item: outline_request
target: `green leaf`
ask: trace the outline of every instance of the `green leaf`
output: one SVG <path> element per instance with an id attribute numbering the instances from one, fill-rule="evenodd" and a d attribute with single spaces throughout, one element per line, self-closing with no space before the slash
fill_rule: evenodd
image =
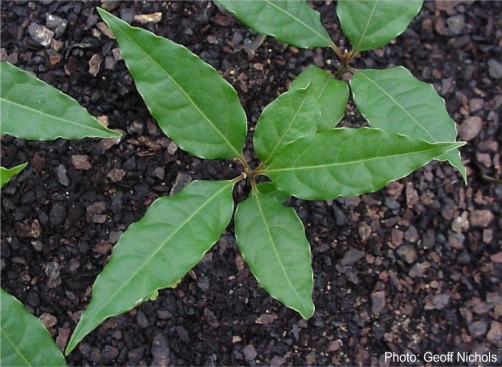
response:
<path id="1" fill-rule="evenodd" d="M 319 102 L 321 115 L 318 124 L 317 132 L 325 131 L 334 128 L 340 122 L 344 115 L 349 95 L 349 91 L 348 84 L 344 81 L 334 79 L 332 75 L 313 65 L 303 71 L 290 85 L 290 91 L 305 87 L 309 84 L 309 98 L 315 99 Z"/>
<path id="2" fill-rule="evenodd" d="M 402 67 L 395 67 L 384 70 L 366 70 L 355 72 L 350 82 L 354 101 L 359 110 L 368 121 L 370 126 L 393 132 L 418 138 L 431 142 L 452 142 L 456 140 L 457 134 L 456 124 L 450 117 L 446 109 L 444 99 L 439 96 L 432 85 L 419 81 L 406 69 Z M 460 171 L 465 181 L 466 177 L 466 170 L 461 161 L 460 152 L 456 149 L 443 154 L 437 158 L 441 160 L 447 160 Z"/>
<path id="3" fill-rule="evenodd" d="M 262 182 L 257 184 L 257 188 L 260 193 L 264 195 L 272 196 L 274 197 L 281 203 L 285 202 L 290 196 L 290 195 L 279 190 L 278 190 L 273 182 Z"/>
<path id="4" fill-rule="evenodd" d="M 340 0 L 337 4 L 337 12 L 343 32 L 350 41 L 353 46 L 353 50 L 357 52 L 379 48 L 385 45 L 405 31 L 422 6 L 424 0 L 389 1 L 391 0 Z"/>
<path id="5" fill-rule="evenodd" d="M 313 271 L 311 265 L 311 255 L 310 246 L 304 232 L 304 227 L 293 208 L 284 207 L 275 197 L 255 192 L 247 199 L 238 205 L 235 215 L 235 234 L 238 245 L 243 257 L 253 274 L 264 289 L 272 296 L 288 307 L 298 311 L 304 319 L 309 319 L 314 313 L 314 305 L 312 301 L 313 281 Z"/>
<path id="6" fill-rule="evenodd" d="M 11 177 L 17 174 L 23 170 L 27 165 L 29 163 L 24 163 L 22 164 L 9 169 L 2 167 L 0 167 L 0 188 L 4 186 L 6 183 L 10 181 Z"/>
<path id="7" fill-rule="evenodd" d="M 54 342 L 50 334 L 40 320 L 26 310 L 24 306 L 14 297 L 0 288 L 1 318 L 1 352 L 0 365 L 5 366 L 66 366 L 66 362 L 61 352 Z"/>
<path id="8" fill-rule="evenodd" d="M 74 139 L 81 139 L 87 137 L 96 137 L 107 138 L 120 137 L 121 134 L 108 129 L 100 123 L 72 98 L 28 73 L 6 62 L 0 62 L 1 83 L 0 100 L 1 132 L 20 138 L 34 140 L 52 140 L 57 138 Z"/>
<path id="9" fill-rule="evenodd" d="M 152 115 L 157 121 L 162 130 L 184 150 L 202 158 L 212 159 L 221 158 L 240 158 L 247 131 L 246 117 L 236 92 L 231 85 L 222 78 L 215 69 L 200 59 L 186 48 L 169 40 L 155 35 L 145 30 L 131 26 L 102 9 L 98 8 L 98 12 L 116 36 L 122 55 L 139 91 Z"/>
<path id="10" fill-rule="evenodd" d="M 253 137 L 254 146 L 258 156 L 264 165 L 267 165 L 274 155 L 287 144 L 300 137 L 308 134 L 315 133 L 320 113 L 318 101 L 308 97 L 308 88 L 304 88 L 284 93 L 266 107 L 263 111 L 257 123 Z"/>
<path id="11" fill-rule="evenodd" d="M 273 0 L 256 0 L 252 1 L 246 0 L 216 0 L 216 3 L 235 14 L 239 20 L 251 28 L 260 33 L 273 36 L 281 42 L 301 48 L 329 47 L 333 44 L 329 35 L 321 22 L 319 13 L 310 8 L 304 0 L 287 1 Z"/>
<path id="12" fill-rule="evenodd" d="M 291 143 L 281 150 L 265 172 L 274 182 L 279 190 L 305 200 L 324 200 L 333 199 L 339 196 L 349 197 L 375 191 L 383 187 L 391 181 L 399 179 L 426 164 L 431 160 L 447 151 L 463 145 L 463 143 L 438 143 L 432 144 L 425 141 L 373 128 L 361 128 L 355 129 L 337 128 L 332 130 L 303 137 Z"/>
<path id="13" fill-rule="evenodd" d="M 92 300 L 82 317 L 66 349 L 66 354 L 70 353 L 83 338 L 107 318 L 128 311 L 151 297 L 157 289 L 162 289 L 174 284 L 201 260 L 203 256 L 219 238 L 229 223 L 233 212 L 232 189 L 235 181 L 193 181 L 174 196 L 159 198 L 151 205 L 142 219 L 129 227 L 123 234 L 114 248 L 110 262 L 97 278 L 93 287 Z"/>

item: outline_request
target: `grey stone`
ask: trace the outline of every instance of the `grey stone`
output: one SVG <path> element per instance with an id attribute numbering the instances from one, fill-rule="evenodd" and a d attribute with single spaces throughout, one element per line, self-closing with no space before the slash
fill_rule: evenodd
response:
<path id="1" fill-rule="evenodd" d="M 481 321 L 476 321 L 469 325 L 469 331 L 472 337 L 479 337 L 485 335 L 485 334 L 487 330 L 487 322 L 483 320 L 479 320 Z"/>
<path id="2" fill-rule="evenodd" d="M 451 35 L 457 35 L 461 34 L 465 26 L 464 16 L 460 14 L 461 15 L 457 15 L 447 18 L 446 22 L 448 26 L 448 30 Z"/>
<path id="3" fill-rule="evenodd" d="M 385 292 L 383 291 L 378 291 L 371 294 L 372 311 L 374 314 L 378 314 L 381 312 L 385 305 Z"/>
<path id="4" fill-rule="evenodd" d="M 55 173 L 58 180 L 60 184 L 64 186 L 68 186 L 70 185 L 70 181 L 67 175 L 67 171 L 64 165 L 62 164 L 61 164 L 55 169 Z"/>
<path id="5" fill-rule="evenodd" d="M 474 226 L 486 228 L 490 223 L 493 220 L 494 216 L 492 212 L 488 210 L 473 210 L 470 214 L 470 222 L 472 226 Z"/>
<path id="6" fill-rule="evenodd" d="M 250 344 L 245 347 L 243 351 L 245 358 L 248 361 L 250 361 L 256 358 L 257 354 L 258 354 L 254 346 Z"/>
<path id="7" fill-rule="evenodd" d="M 152 364 L 154 366 L 166 366 L 169 364 L 170 354 L 170 350 L 169 346 L 168 341 L 164 333 L 160 332 L 156 334 L 152 342 L 151 352 L 154 358 Z"/>
<path id="8" fill-rule="evenodd" d="M 502 323 L 501 323 L 497 321 L 493 321 L 492 320 L 490 329 L 487 335 L 487 339 L 491 342 L 497 342 L 501 340 L 502 340 Z"/>
<path id="9" fill-rule="evenodd" d="M 142 328 L 146 328 L 146 327 L 150 326 L 149 320 L 148 319 L 144 313 L 140 310 L 138 310 L 137 315 L 137 321 L 138 325 Z"/>
<path id="10" fill-rule="evenodd" d="M 364 257 L 364 252 L 354 249 L 349 249 L 351 250 L 347 251 L 341 261 L 342 266 L 347 266 L 352 265 L 363 257 Z"/>
<path id="11" fill-rule="evenodd" d="M 502 77 L 502 63 L 499 62 L 494 59 L 490 59 L 487 64 L 488 64 L 488 69 L 489 75 L 493 78 L 497 79 L 501 79 Z"/>
<path id="12" fill-rule="evenodd" d="M 458 132 L 460 138 L 465 141 L 468 141 L 473 139 L 479 134 L 483 127 L 483 123 L 480 117 L 476 116 L 472 116 L 466 118 L 459 127 Z"/>
<path id="13" fill-rule="evenodd" d="M 54 35 L 52 35 L 56 38 L 58 38 L 63 34 L 66 29 L 68 22 L 64 19 L 56 15 L 48 14 L 46 14 L 46 27 L 54 30 Z"/>
<path id="14" fill-rule="evenodd" d="M 447 294 L 438 294 L 440 295 L 435 295 L 432 299 L 432 303 L 434 304 L 434 308 L 437 309 L 443 309 L 448 303 L 451 297 Z"/>
<path id="15" fill-rule="evenodd" d="M 125 8 L 120 10 L 120 18 L 124 21 L 130 24 L 134 21 L 134 18 L 136 14 L 134 8 Z"/>
<path id="16" fill-rule="evenodd" d="M 401 246 L 396 250 L 398 255 L 405 261 L 410 264 L 411 264 L 416 261 L 418 256 L 417 255 L 416 251 L 413 245 L 407 244 Z"/>
<path id="17" fill-rule="evenodd" d="M 58 225 L 63 224 L 66 218 L 66 209 L 64 205 L 57 203 L 50 209 L 49 215 L 50 221 L 52 225 Z"/>
<path id="18" fill-rule="evenodd" d="M 35 23 L 31 23 L 28 27 L 28 30 L 31 37 L 34 41 L 43 46 L 46 47 L 50 46 L 52 38 L 54 37 L 54 32 L 43 26 L 39 25 Z"/>

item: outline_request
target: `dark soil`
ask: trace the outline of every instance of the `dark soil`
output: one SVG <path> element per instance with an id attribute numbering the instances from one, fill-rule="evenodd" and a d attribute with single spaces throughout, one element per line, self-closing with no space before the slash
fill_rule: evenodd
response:
<path id="1" fill-rule="evenodd" d="M 290 201 L 303 221 L 313 250 L 316 313 L 308 322 L 270 297 L 255 281 L 237 249 L 231 228 L 176 289 L 160 290 L 158 298 L 105 322 L 85 339 L 67 359 L 69 365 L 407 365 L 384 358 L 384 352 L 419 355 L 417 364 L 424 364 L 427 351 L 437 356 L 451 352 L 478 353 L 476 361 L 494 354 L 502 364 L 502 192 L 501 177 L 502 33 L 502 1 L 443 1 L 427 2 L 408 30 L 385 48 L 362 54 L 355 67 L 381 68 L 402 64 L 421 80 L 434 84 L 468 144 L 460 150 L 469 173 L 467 186 L 449 164 L 435 162 L 373 194 L 325 202 Z M 98 30 L 100 21 L 95 8 L 101 2 L 1 1 L 1 56 L 75 98 L 95 116 L 108 116 L 109 127 L 126 132 L 119 144 L 104 140 L 38 142 L 2 137 L 1 163 L 8 168 L 26 161 L 30 165 L 2 189 L 1 286 L 22 301 L 29 311 L 43 320 L 62 349 L 91 297 L 92 284 L 107 262 L 118 237 L 133 222 L 140 219 L 153 199 L 179 190 L 190 179 L 231 179 L 239 174 L 241 168 L 233 161 L 204 161 L 178 150 L 156 125 L 137 92 L 123 61 L 114 58 L 117 43 Z M 216 68 L 236 88 L 247 113 L 251 131 L 262 109 L 279 95 L 306 66 L 314 64 L 331 71 L 337 58 L 327 49 L 301 50 L 283 45 L 270 36 L 259 46 L 256 34 L 211 2 L 121 2 L 113 13 L 123 18 L 162 11 L 162 21 L 143 26 L 184 45 Z M 30 24 L 46 25 L 46 14 L 57 15 L 68 22 L 64 32 L 53 36 L 52 46 L 44 47 L 29 33 Z M 348 44 L 340 33 L 334 2 L 313 2 L 337 45 Z M 350 105 L 345 125 L 357 125 L 362 121 Z M 243 184 L 234 191 L 237 201 L 243 200 L 248 189 Z M 246 152 L 256 167 L 249 137 Z M 101 66 L 90 75 L 90 59 Z"/>

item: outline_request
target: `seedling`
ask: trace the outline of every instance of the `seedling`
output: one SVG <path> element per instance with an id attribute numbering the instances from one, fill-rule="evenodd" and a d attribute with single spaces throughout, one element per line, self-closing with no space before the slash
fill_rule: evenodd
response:
<path id="1" fill-rule="evenodd" d="M 314 315 L 312 262 L 310 247 L 303 225 L 294 209 L 281 204 L 290 196 L 306 200 L 328 200 L 343 196 L 355 196 L 380 189 L 390 182 L 404 177 L 434 159 L 447 160 L 465 176 L 458 149 L 464 143 L 456 141 L 456 125 L 447 114 L 444 103 L 431 86 L 421 82 L 403 67 L 380 70 L 356 70 L 349 64 L 359 52 L 383 46 L 404 31 L 421 7 L 423 1 L 338 1 L 337 12 L 344 32 L 354 47 L 350 52 L 341 52 L 320 22 L 320 16 L 303 1 L 248 1 L 218 0 L 217 2 L 258 32 L 275 36 L 278 40 L 302 48 L 331 47 L 339 59 L 341 67 L 333 75 L 314 66 L 307 68 L 293 82 L 290 89 L 265 108 L 257 123 L 253 138 L 254 148 L 261 163 L 254 168 L 244 159 L 243 148 L 247 130 L 246 117 L 235 90 L 216 71 L 183 46 L 139 28 L 134 28 L 102 9 L 97 10 L 115 35 L 125 62 L 145 103 L 163 131 L 182 149 L 200 158 L 213 159 L 235 159 L 243 167 L 240 175 L 229 181 L 193 181 L 174 196 L 158 198 L 148 209 L 144 217 L 126 230 L 115 246 L 109 263 L 98 277 L 93 287 L 92 300 L 83 314 L 66 350 L 68 355 L 83 338 L 107 318 L 120 314 L 155 296 L 157 291 L 176 283 L 204 257 L 234 217 L 237 246 L 254 276 L 269 294 L 307 319 Z M 353 129 L 336 127 L 343 117 L 349 94 L 349 87 L 356 105 L 371 127 Z M 233 185 L 244 180 L 250 183 L 251 195 L 235 207 L 232 196 Z M 349 83 L 338 79 L 345 71 L 353 73 Z M 260 182 L 259 176 L 267 177 L 269 182 Z"/>

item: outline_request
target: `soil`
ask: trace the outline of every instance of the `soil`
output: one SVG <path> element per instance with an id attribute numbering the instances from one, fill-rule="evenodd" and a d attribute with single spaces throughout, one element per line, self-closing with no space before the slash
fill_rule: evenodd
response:
<path id="1" fill-rule="evenodd" d="M 396 65 L 406 66 L 418 78 L 433 85 L 446 102 L 447 110 L 459 126 L 460 138 L 469 142 L 460 150 L 468 171 L 468 184 L 464 184 L 457 171 L 445 163 L 434 162 L 375 193 L 325 202 L 290 201 L 304 223 L 313 253 L 315 315 L 307 321 L 269 296 L 257 283 L 239 254 L 231 225 L 216 245 L 176 288 L 161 290 L 158 297 L 120 316 L 111 318 L 87 336 L 67 358 L 68 365 L 353 365 L 362 366 L 423 365 L 428 355 L 440 357 L 450 352 L 470 353 L 472 363 L 430 361 L 429 365 L 496 365 L 502 363 L 502 187 L 501 183 L 502 27 L 502 1 L 444 1 L 427 1 L 407 31 L 382 49 L 363 53 L 353 66 L 381 69 Z M 1 57 L 34 74 L 77 100 L 94 115 L 107 117 L 110 128 L 126 132 L 121 141 L 98 140 L 36 142 L 3 136 L 1 151 L 1 166 L 11 167 L 27 161 L 30 165 L 2 189 L 1 222 L 1 287 L 18 298 L 30 312 L 42 319 L 62 349 L 91 297 L 92 284 L 109 259 L 114 243 L 131 223 L 140 219 L 153 199 L 176 192 L 191 179 L 229 179 L 237 176 L 241 169 L 234 161 L 205 161 L 183 152 L 163 134 L 147 111 L 117 50 L 117 43 L 104 34 L 95 8 L 102 3 L 45 1 L 1 1 Z M 259 45 L 260 37 L 212 2 L 118 2 L 113 13 L 138 25 L 133 15 L 162 12 L 162 21 L 140 25 L 185 46 L 213 66 L 236 88 L 249 119 L 250 133 L 262 109 L 277 97 L 304 68 L 313 64 L 332 71 L 337 57 L 328 49 L 298 50 L 268 37 Z M 316 2 L 310 4 L 321 13 L 323 22 L 337 45 L 347 45 L 335 14 L 336 2 Z M 46 25 L 48 14 L 60 16 L 50 46 L 44 47 L 29 25 Z M 350 103 L 344 125 L 359 125 L 362 120 Z M 249 188 L 243 184 L 234 191 L 237 202 L 244 199 Z M 257 164 L 248 135 L 246 154 L 253 167 Z M 387 351 L 401 360 L 384 358 Z M 496 356 L 497 362 L 486 361 L 487 356 Z"/>

